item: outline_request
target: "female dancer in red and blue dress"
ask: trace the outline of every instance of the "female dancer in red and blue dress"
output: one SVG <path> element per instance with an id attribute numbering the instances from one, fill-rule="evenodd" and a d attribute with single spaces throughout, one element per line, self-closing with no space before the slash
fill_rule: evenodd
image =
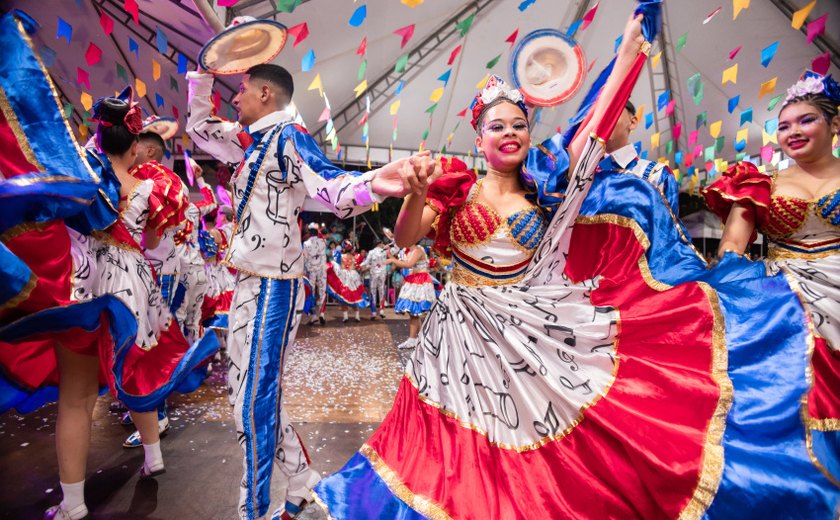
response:
<path id="1" fill-rule="evenodd" d="M 400 252 L 400 258 L 396 258 L 389 254 L 389 258 L 386 263 L 392 265 L 396 268 L 410 271 L 405 278 L 394 308 L 395 314 L 409 314 L 409 338 L 399 345 L 397 349 L 411 349 L 417 346 L 421 323 L 421 318 L 427 314 L 433 306 L 436 299 L 434 283 L 429 271 L 429 260 L 425 251 L 420 245 L 414 245 Z"/>

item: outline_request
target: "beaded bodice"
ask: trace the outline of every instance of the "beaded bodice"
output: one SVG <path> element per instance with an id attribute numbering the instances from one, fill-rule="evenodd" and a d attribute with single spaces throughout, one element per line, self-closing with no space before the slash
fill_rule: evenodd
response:
<path id="1" fill-rule="evenodd" d="M 767 222 L 759 229 L 776 245 L 771 252 L 772 257 L 798 256 L 802 253 L 827 255 L 840 251 L 840 187 L 818 199 L 809 199 L 772 193 L 770 200 Z M 775 175 L 773 181 L 773 193 L 775 190 Z"/>

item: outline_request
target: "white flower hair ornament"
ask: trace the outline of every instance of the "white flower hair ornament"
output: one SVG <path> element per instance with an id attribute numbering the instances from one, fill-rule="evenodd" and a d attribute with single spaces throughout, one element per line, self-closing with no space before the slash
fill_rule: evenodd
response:
<path id="1" fill-rule="evenodd" d="M 825 96 L 835 103 L 840 105 L 840 86 L 832 79 L 831 75 L 822 76 L 812 71 L 806 71 L 803 75 L 794 85 L 787 89 L 785 101 L 785 105 L 798 98 L 811 94 L 820 94 Z"/>
<path id="2" fill-rule="evenodd" d="M 500 98 L 507 99 L 520 107 L 527 117 L 527 109 L 524 102 L 524 97 L 518 89 L 508 87 L 506 83 L 496 74 L 490 76 L 483 89 L 475 98 L 471 105 L 472 117 L 471 124 L 474 129 L 478 131 L 477 124 L 478 120 L 487 105 Z"/>

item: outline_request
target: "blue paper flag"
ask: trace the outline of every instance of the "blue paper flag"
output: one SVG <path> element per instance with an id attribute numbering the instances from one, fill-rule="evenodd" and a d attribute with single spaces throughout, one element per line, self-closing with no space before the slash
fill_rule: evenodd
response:
<path id="1" fill-rule="evenodd" d="M 572 37 L 573 37 L 576 32 L 582 23 L 582 20 L 577 20 L 571 24 L 568 29 L 566 33 L 567 36 Z"/>
<path id="2" fill-rule="evenodd" d="M 138 58 L 139 60 L 139 46 L 138 44 L 133 38 L 129 37 L 129 51 L 134 53 L 137 60 Z"/>
<path id="3" fill-rule="evenodd" d="M 356 9 L 349 20 L 348 24 L 354 27 L 359 27 L 364 21 L 366 17 L 366 4 L 363 4 L 356 8 Z"/>
<path id="4" fill-rule="evenodd" d="M 670 95 L 670 90 L 666 90 L 658 97 L 657 102 L 657 110 L 660 111 L 667 107 L 669 101 Z"/>
<path id="5" fill-rule="evenodd" d="M 678 166 L 682 161 L 683 157 L 683 153 L 680 151 L 676 151 L 674 157 L 675 162 Z"/>
<path id="6" fill-rule="evenodd" d="M 646 160 L 648 159 L 648 152 L 649 151 L 645 150 L 641 152 L 640 157 L 641 159 Z"/>
<path id="7" fill-rule="evenodd" d="M 614 49 L 613 53 L 617 52 L 618 49 L 623 39 L 623 35 L 621 35 L 615 40 Z"/>
<path id="8" fill-rule="evenodd" d="M 56 38 L 59 39 L 63 37 L 66 39 L 68 44 L 70 43 L 72 36 L 72 26 L 60 17 L 58 17 L 58 27 L 56 35 Z"/>
<path id="9" fill-rule="evenodd" d="M 734 142 L 734 148 L 737 152 L 741 152 L 746 148 L 746 144 L 747 144 L 745 140 L 742 140 Z"/>
<path id="10" fill-rule="evenodd" d="M 402 79 L 397 86 L 394 94 L 395 96 L 399 96 L 402 91 L 404 85 L 404 81 Z"/>
<path id="11" fill-rule="evenodd" d="M 774 133 L 775 133 L 778 127 L 778 117 L 769 119 L 765 121 L 764 126 L 765 132 L 772 135 Z"/>
<path id="12" fill-rule="evenodd" d="M 156 103 L 157 108 L 162 108 L 166 105 L 165 104 L 164 100 L 160 94 L 156 93 L 155 95 Z"/>
<path id="13" fill-rule="evenodd" d="M 179 53 L 178 58 L 178 73 L 181 74 L 185 74 L 187 71 L 188 61 L 185 55 Z"/>
<path id="14" fill-rule="evenodd" d="M 773 58 L 777 50 L 779 45 L 779 41 L 777 41 L 762 49 L 761 54 L 761 63 L 766 69 Z"/>
<path id="15" fill-rule="evenodd" d="M 166 159 L 170 159 L 171 158 L 171 154 L 170 150 L 166 149 L 167 150 L 164 150 L 165 157 Z"/>
<path id="16" fill-rule="evenodd" d="M 447 85 L 451 74 L 451 68 L 450 68 L 443 74 L 438 78 L 439 81 L 443 81 L 445 86 Z"/>
<path id="17" fill-rule="evenodd" d="M 749 108 L 741 112 L 740 117 L 740 125 L 738 126 L 742 126 L 744 123 L 751 122 L 752 122 L 753 118 L 753 108 Z"/>
<path id="18" fill-rule="evenodd" d="M 165 55 L 168 49 L 168 39 L 160 28 L 161 27 L 156 27 L 156 45 L 159 53 Z"/>
<path id="19" fill-rule="evenodd" d="M 301 65 L 301 70 L 305 72 L 311 70 L 314 65 L 315 61 L 315 55 L 314 50 L 310 49 L 308 53 L 302 58 Z"/>
<path id="20" fill-rule="evenodd" d="M 653 124 L 654 120 L 652 112 L 648 112 L 645 116 L 645 129 L 646 129 L 650 128 Z"/>
<path id="21" fill-rule="evenodd" d="M 740 95 L 736 95 L 728 100 L 728 111 L 731 115 L 737 106 L 739 102 L 740 98 Z"/>
<path id="22" fill-rule="evenodd" d="M 693 166 L 688 167 L 687 174 L 688 177 L 694 176 L 696 173 L 696 167 L 692 165 Z"/>
<path id="23" fill-rule="evenodd" d="M 40 57 L 45 67 L 49 68 L 55 63 L 56 57 L 56 52 L 47 46 L 45 45 L 40 48 Z"/>
<path id="24" fill-rule="evenodd" d="M 535 0 L 524 0 L 519 4 L 518 9 L 522 12 L 526 10 L 529 7 L 537 1 Z"/>
<path id="25" fill-rule="evenodd" d="M 637 156 L 642 150 L 642 142 L 640 141 L 636 141 L 638 142 L 633 143 L 634 148 L 635 148 Z"/>

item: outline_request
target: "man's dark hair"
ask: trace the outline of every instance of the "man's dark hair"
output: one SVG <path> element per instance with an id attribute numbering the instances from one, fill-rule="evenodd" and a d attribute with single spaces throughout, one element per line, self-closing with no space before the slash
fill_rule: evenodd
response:
<path id="1" fill-rule="evenodd" d="M 146 131 L 148 132 L 142 132 L 139 136 L 139 142 L 146 142 L 158 146 L 163 153 L 166 149 L 164 141 L 160 135 L 156 133 Z"/>
<path id="2" fill-rule="evenodd" d="M 629 111 L 630 112 L 632 116 L 636 116 L 636 108 L 633 103 L 629 100 L 628 100 L 625 105 L 625 109 Z"/>
<path id="3" fill-rule="evenodd" d="M 289 100 L 291 100 L 294 92 L 294 84 L 291 74 L 284 68 L 280 66 L 272 64 L 259 64 L 247 69 L 246 74 L 250 76 L 250 80 L 259 79 L 271 83 L 279 88 L 288 95 Z"/>

